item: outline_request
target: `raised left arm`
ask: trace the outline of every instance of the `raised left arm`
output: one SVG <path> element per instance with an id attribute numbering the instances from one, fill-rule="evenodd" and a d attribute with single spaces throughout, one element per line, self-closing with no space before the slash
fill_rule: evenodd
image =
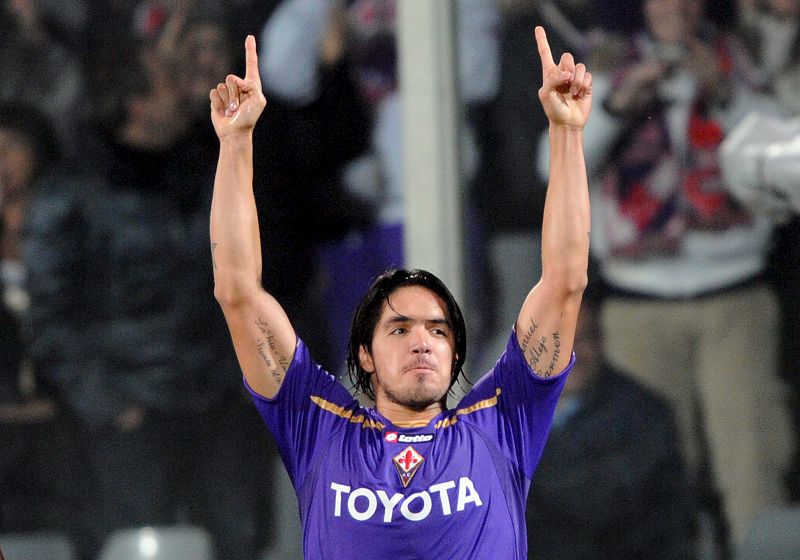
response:
<path id="1" fill-rule="evenodd" d="M 516 324 L 516 336 L 528 364 L 537 375 L 547 377 L 559 373 L 569 364 L 582 294 L 587 282 L 590 221 L 588 182 L 583 150 L 583 129 L 591 109 L 592 77 L 583 64 L 576 64 L 571 54 L 565 53 L 556 66 L 543 28 L 537 27 L 536 38 L 543 69 L 543 84 L 539 91 L 539 98 L 549 119 L 550 171 L 542 229 L 542 277 L 525 299 Z"/>

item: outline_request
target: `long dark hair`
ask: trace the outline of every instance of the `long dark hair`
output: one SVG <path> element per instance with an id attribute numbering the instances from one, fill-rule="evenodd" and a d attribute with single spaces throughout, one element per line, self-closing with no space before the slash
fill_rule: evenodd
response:
<path id="1" fill-rule="evenodd" d="M 372 386 L 371 375 L 363 369 L 359 357 L 359 349 L 363 346 L 368 352 L 372 353 L 372 340 L 384 303 L 388 301 L 389 296 L 400 288 L 410 286 L 420 286 L 428 289 L 438 296 L 445 304 L 446 317 L 455 335 L 455 356 L 451 374 L 450 388 L 463 373 L 462 369 L 466 356 L 466 326 L 460 308 L 455 299 L 443 282 L 433 274 L 427 271 L 418 269 L 409 270 L 403 269 L 395 269 L 386 272 L 377 277 L 362 299 L 355 311 L 348 348 L 347 363 L 350 379 L 357 392 L 362 392 L 373 400 L 375 396 Z"/>

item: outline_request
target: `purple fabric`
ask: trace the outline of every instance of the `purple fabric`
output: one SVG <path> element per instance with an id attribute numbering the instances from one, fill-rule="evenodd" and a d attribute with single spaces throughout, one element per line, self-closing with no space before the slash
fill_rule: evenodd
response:
<path id="1" fill-rule="evenodd" d="M 524 510 L 530 480 L 544 446 L 559 394 L 575 357 L 563 374 L 545 380 L 531 374 L 513 333 L 506 351 L 493 369 L 476 384 L 455 410 L 445 411 L 424 427 L 400 429 L 373 409 L 363 407 L 332 377 L 313 362 L 305 345 L 300 341 L 282 387 L 274 399 L 267 399 L 251 391 L 256 407 L 275 438 L 297 493 L 304 530 L 305 558 L 421 558 L 495 558 L 500 550 L 504 558 L 526 558 L 527 546 Z"/>

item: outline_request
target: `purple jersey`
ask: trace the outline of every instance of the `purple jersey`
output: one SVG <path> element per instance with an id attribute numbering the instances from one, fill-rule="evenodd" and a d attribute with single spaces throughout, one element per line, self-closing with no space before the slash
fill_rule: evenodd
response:
<path id="1" fill-rule="evenodd" d="M 564 373 L 547 379 L 536 377 L 529 369 L 513 332 L 506 351 L 493 369 L 474 385 L 455 410 L 445 411 L 426 424 L 411 428 L 396 426 L 372 408 L 363 408 L 337 380 L 314 363 L 301 340 L 276 398 L 268 399 L 251 391 L 257 408 L 274 437 L 298 496 L 306 558 L 464 558 L 526 558 L 527 546 L 524 510 L 530 481 L 544 446 L 558 397 L 575 356 Z"/>

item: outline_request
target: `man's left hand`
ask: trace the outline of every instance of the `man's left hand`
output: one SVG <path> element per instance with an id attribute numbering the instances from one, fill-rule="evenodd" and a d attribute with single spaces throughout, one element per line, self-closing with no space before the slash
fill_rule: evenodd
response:
<path id="1" fill-rule="evenodd" d="M 551 125 L 557 125 L 581 128 L 585 126 L 591 109 L 592 95 L 592 76 L 583 63 L 576 64 L 572 53 L 563 54 L 557 66 L 555 62 L 544 29 L 540 26 L 536 26 L 535 34 L 543 71 L 543 78 L 542 85 L 539 91 L 539 97 Z"/>

